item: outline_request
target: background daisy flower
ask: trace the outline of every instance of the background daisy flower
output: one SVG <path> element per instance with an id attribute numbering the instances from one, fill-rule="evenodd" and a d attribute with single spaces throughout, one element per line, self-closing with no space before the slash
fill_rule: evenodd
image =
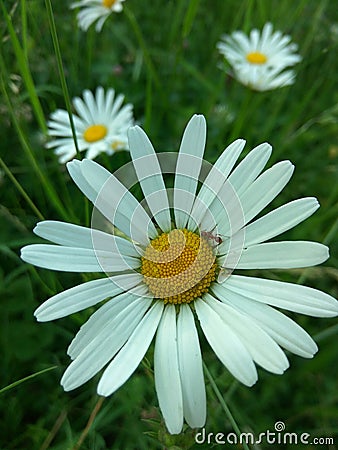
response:
<path id="1" fill-rule="evenodd" d="M 290 70 L 284 71 L 285 68 L 293 65 L 301 61 L 301 57 L 295 53 L 297 50 L 297 44 L 290 43 L 291 37 L 287 35 L 283 35 L 280 31 L 273 32 L 273 28 L 271 23 L 266 23 L 261 33 L 256 29 L 252 30 L 249 37 L 241 31 L 236 31 L 229 35 L 222 36 L 222 40 L 217 44 L 217 48 L 232 66 L 234 77 L 239 80 L 242 84 L 246 85 L 253 89 L 261 91 L 269 90 L 288 85 L 293 84 L 295 76 L 294 71 Z"/>
<path id="2" fill-rule="evenodd" d="M 154 364 L 155 384 L 160 408 L 170 434 L 181 433 L 184 418 L 191 428 L 203 427 L 206 417 L 206 397 L 196 317 L 206 338 L 216 355 L 234 377 L 247 386 L 252 386 L 257 380 L 256 364 L 275 374 L 282 374 L 290 365 L 282 348 L 306 358 L 311 358 L 317 350 L 315 342 L 301 327 L 274 307 L 319 317 L 331 317 L 338 314 L 338 302 L 332 297 L 316 289 L 295 284 L 233 274 L 234 269 L 298 268 L 319 264 L 328 258 L 328 248 L 320 243 L 303 241 L 266 242 L 298 224 L 315 212 L 319 205 L 315 198 L 304 198 L 290 202 L 259 218 L 254 219 L 284 188 L 293 173 L 293 165 L 288 161 L 282 161 L 263 171 L 271 153 L 271 146 L 266 143 L 257 146 L 235 167 L 246 142 L 240 139 L 229 145 L 211 168 L 198 192 L 206 136 L 205 117 L 194 115 L 186 127 L 177 158 L 173 191 L 168 191 L 165 185 L 159 159 L 163 154 L 156 154 L 146 134 L 138 127 L 131 128 L 128 133 L 131 157 L 146 203 L 146 209 L 116 177 L 91 160 L 73 161 L 67 165 L 71 177 L 101 215 L 120 230 L 126 238 L 95 229 L 56 221 L 39 222 L 33 232 L 55 244 L 31 244 L 22 249 L 22 259 L 40 267 L 63 271 L 107 273 L 107 277 L 87 282 L 55 295 L 40 306 L 34 313 L 39 321 L 54 320 L 82 310 L 109 298 L 81 328 L 68 349 L 72 362 L 62 377 L 61 383 L 67 391 L 82 385 L 105 367 L 98 385 L 98 395 L 110 396 L 133 374 L 155 337 Z"/>
<path id="3" fill-rule="evenodd" d="M 76 2 L 72 3 L 70 7 L 72 9 L 80 7 L 81 11 L 77 14 L 78 24 L 83 31 L 87 31 L 90 26 L 96 21 L 97 21 L 95 28 L 96 32 L 100 32 L 107 17 L 113 12 L 121 12 L 123 8 L 122 2 L 125 0 L 83 0 Z"/>
<path id="4" fill-rule="evenodd" d="M 86 151 L 86 158 L 93 159 L 99 154 L 103 152 L 110 155 L 118 150 L 128 149 L 127 129 L 134 124 L 133 113 L 133 105 L 127 104 L 122 107 L 124 96 L 120 94 L 116 96 L 114 89 L 108 89 L 106 94 L 101 86 L 96 89 L 95 98 L 91 91 L 87 90 L 83 91 L 83 99 L 78 97 L 73 99 L 73 105 L 77 114 L 73 114 L 73 118 L 78 146 L 80 151 Z M 68 161 L 76 155 L 76 148 L 74 142 L 68 113 L 66 110 L 58 109 L 52 113 L 48 122 L 48 135 L 54 139 L 49 141 L 46 145 L 47 148 L 55 148 L 54 152 L 58 157 L 61 163 Z"/>

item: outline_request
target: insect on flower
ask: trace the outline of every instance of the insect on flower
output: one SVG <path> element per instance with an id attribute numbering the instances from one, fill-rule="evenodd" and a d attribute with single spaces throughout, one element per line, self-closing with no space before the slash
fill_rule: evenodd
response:
<path id="1" fill-rule="evenodd" d="M 223 240 L 220 236 L 221 235 L 213 235 L 212 232 L 208 231 L 202 231 L 201 233 L 201 237 L 207 240 L 211 240 L 215 242 L 217 244 L 212 247 L 214 248 L 221 244 L 222 244 Z"/>

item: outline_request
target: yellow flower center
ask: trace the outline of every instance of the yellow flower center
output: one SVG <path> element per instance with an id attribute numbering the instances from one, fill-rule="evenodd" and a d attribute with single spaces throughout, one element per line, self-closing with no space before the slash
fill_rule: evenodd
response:
<path id="1" fill-rule="evenodd" d="M 122 141 L 115 140 L 111 145 L 112 149 L 115 151 L 121 148 L 124 144 Z"/>
<path id="2" fill-rule="evenodd" d="M 113 6 L 116 1 L 117 0 L 102 0 L 102 2 L 103 6 L 107 8 L 111 8 Z"/>
<path id="3" fill-rule="evenodd" d="M 154 297 L 161 299 L 166 303 L 178 304 L 185 303 L 189 303 L 208 291 L 211 282 L 215 280 L 217 264 L 215 262 L 215 256 L 212 248 L 206 239 L 186 229 L 175 229 L 168 233 L 164 233 L 152 240 L 146 249 L 142 259 L 141 272 L 144 276 L 144 280 Z"/>
<path id="4" fill-rule="evenodd" d="M 84 139 L 88 142 L 90 143 L 98 141 L 102 139 L 106 136 L 107 132 L 108 131 L 106 126 L 99 124 L 95 125 L 93 125 L 88 127 L 85 131 L 83 135 Z"/>
<path id="5" fill-rule="evenodd" d="M 257 52 L 250 52 L 252 53 L 248 53 L 246 56 L 247 61 L 252 64 L 263 64 L 267 62 L 267 57 L 263 53 Z"/>

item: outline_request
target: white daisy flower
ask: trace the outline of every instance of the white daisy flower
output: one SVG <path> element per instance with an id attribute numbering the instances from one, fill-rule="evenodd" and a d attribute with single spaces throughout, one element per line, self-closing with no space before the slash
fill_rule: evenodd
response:
<path id="1" fill-rule="evenodd" d="M 301 61 L 301 57 L 295 53 L 297 50 L 297 44 L 290 43 L 291 37 L 287 35 L 283 35 L 280 31 L 273 32 L 273 28 L 271 23 L 266 23 L 261 33 L 256 29 L 252 30 L 249 37 L 241 31 L 236 31 L 229 35 L 222 36 L 222 40 L 216 45 L 220 52 L 228 61 L 232 67 L 234 77 L 244 84 L 255 90 L 264 91 L 293 84 L 295 76 L 294 70 L 283 70 Z"/>
<path id="2" fill-rule="evenodd" d="M 90 26 L 96 21 L 97 21 L 95 28 L 96 32 L 100 32 L 107 17 L 113 12 L 121 12 L 123 8 L 122 2 L 126 0 L 81 0 L 71 4 L 70 8 L 74 9 L 79 7 L 83 9 L 77 14 L 77 17 L 79 26 L 83 31 L 87 31 Z"/>
<path id="3" fill-rule="evenodd" d="M 114 89 L 107 89 L 106 95 L 102 87 L 96 88 L 95 98 L 91 91 L 87 90 L 83 91 L 83 99 L 77 97 L 73 99 L 73 105 L 77 115 L 73 113 L 73 118 L 78 146 L 80 151 L 86 151 L 86 158 L 93 159 L 99 154 L 103 152 L 110 155 L 116 151 L 128 148 L 127 129 L 134 124 L 133 113 L 133 105 L 127 104 L 122 107 L 124 96 L 120 94 L 116 96 Z M 66 110 L 58 109 L 52 113 L 48 122 L 48 133 L 50 137 L 55 138 L 46 144 L 46 148 L 55 148 L 54 152 L 58 156 L 60 163 L 66 162 L 73 158 L 76 154 L 76 149 L 73 137 L 68 113 Z"/>
<path id="4" fill-rule="evenodd" d="M 170 433 L 181 433 L 184 419 L 191 428 L 203 427 L 206 417 L 206 397 L 196 317 L 205 336 L 216 355 L 234 377 L 247 386 L 252 386 L 257 380 L 256 364 L 275 374 L 282 374 L 290 365 L 282 348 L 309 359 L 317 352 L 317 345 L 299 325 L 274 307 L 319 317 L 332 317 L 338 315 L 338 302 L 327 294 L 315 289 L 290 283 L 233 274 L 234 269 L 300 268 L 319 264 L 328 259 L 328 248 L 320 243 L 303 241 L 265 242 L 300 223 L 314 213 L 319 206 L 316 198 L 304 198 L 290 202 L 259 218 L 254 219 L 278 194 L 288 182 L 293 172 L 293 165 L 288 161 L 282 161 L 263 171 L 271 153 L 271 145 L 264 143 L 255 148 L 234 168 L 246 141 L 240 139 L 228 146 L 208 172 L 203 157 L 206 135 L 206 124 L 203 116 L 194 115 L 186 127 L 178 154 L 156 153 L 145 133 L 138 127 L 132 127 L 128 133 L 130 150 L 136 175 L 135 180 L 140 183 L 145 199 L 141 204 L 121 182 L 121 173 L 113 175 L 91 160 L 74 160 L 67 164 L 70 175 L 81 190 L 95 206 L 96 210 L 121 231 L 125 238 L 97 229 L 94 222 L 91 228 L 55 221 L 39 222 L 34 230 L 37 235 L 54 243 L 29 245 L 22 249 L 22 259 L 37 266 L 62 271 L 107 273 L 106 277 L 84 283 L 53 296 L 34 312 L 39 321 L 49 321 L 72 314 L 107 300 L 81 328 L 68 349 L 72 362 L 63 375 L 61 382 L 65 390 L 72 390 L 83 384 L 104 368 L 97 390 L 99 395 L 109 396 L 125 383 L 139 365 L 155 336 L 154 364 L 155 382 L 159 405 Z M 174 189 L 166 188 L 161 168 L 170 166 L 174 154 L 176 163 L 172 167 L 175 174 Z"/>

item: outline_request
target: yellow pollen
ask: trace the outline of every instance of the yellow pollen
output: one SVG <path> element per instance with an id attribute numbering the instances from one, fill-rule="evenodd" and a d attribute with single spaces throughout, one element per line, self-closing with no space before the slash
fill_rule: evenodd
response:
<path id="1" fill-rule="evenodd" d="M 252 64 L 263 64 L 267 62 L 267 57 L 263 53 L 257 52 L 250 52 L 252 53 L 248 53 L 246 56 L 247 61 Z"/>
<path id="2" fill-rule="evenodd" d="M 111 8 L 113 6 L 116 1 L 117 0 L 102 0 L 102 2 L 103 6 L 107 8 Z"/>
<path id="3" fill-rule="evenodd" d="M 88 127 L 83 134 L 83 138 L 88 142 L 90 143 L 98 141 L 102 139 L 106 136 L 108 130 L 107 130 L 106 126 L 99 124 L 95 125 L 93 125 Z"/>
<path id="4" fill-rule="evenodd" d="M 142 259 L 141 272 L 144 276 L 144 280 L 154 297 L 161 299 L 166 303 L 178 304 L 185 303 L 189 303 L 208 291 L 210 284 L 215 280 L 217 264 L 215 262 L 215 256 L 212 248 L 206 239 L 186 229 L 175 229 L 168 233 L 164 233 L 152 240 L 146 249 Z"/>
<path id="5" fill-rule="evenodd" d="M 111 145 L 112 149 L 115 151 L 121 148 L 124 144 L 122 141 L 115 140 Z"/>

